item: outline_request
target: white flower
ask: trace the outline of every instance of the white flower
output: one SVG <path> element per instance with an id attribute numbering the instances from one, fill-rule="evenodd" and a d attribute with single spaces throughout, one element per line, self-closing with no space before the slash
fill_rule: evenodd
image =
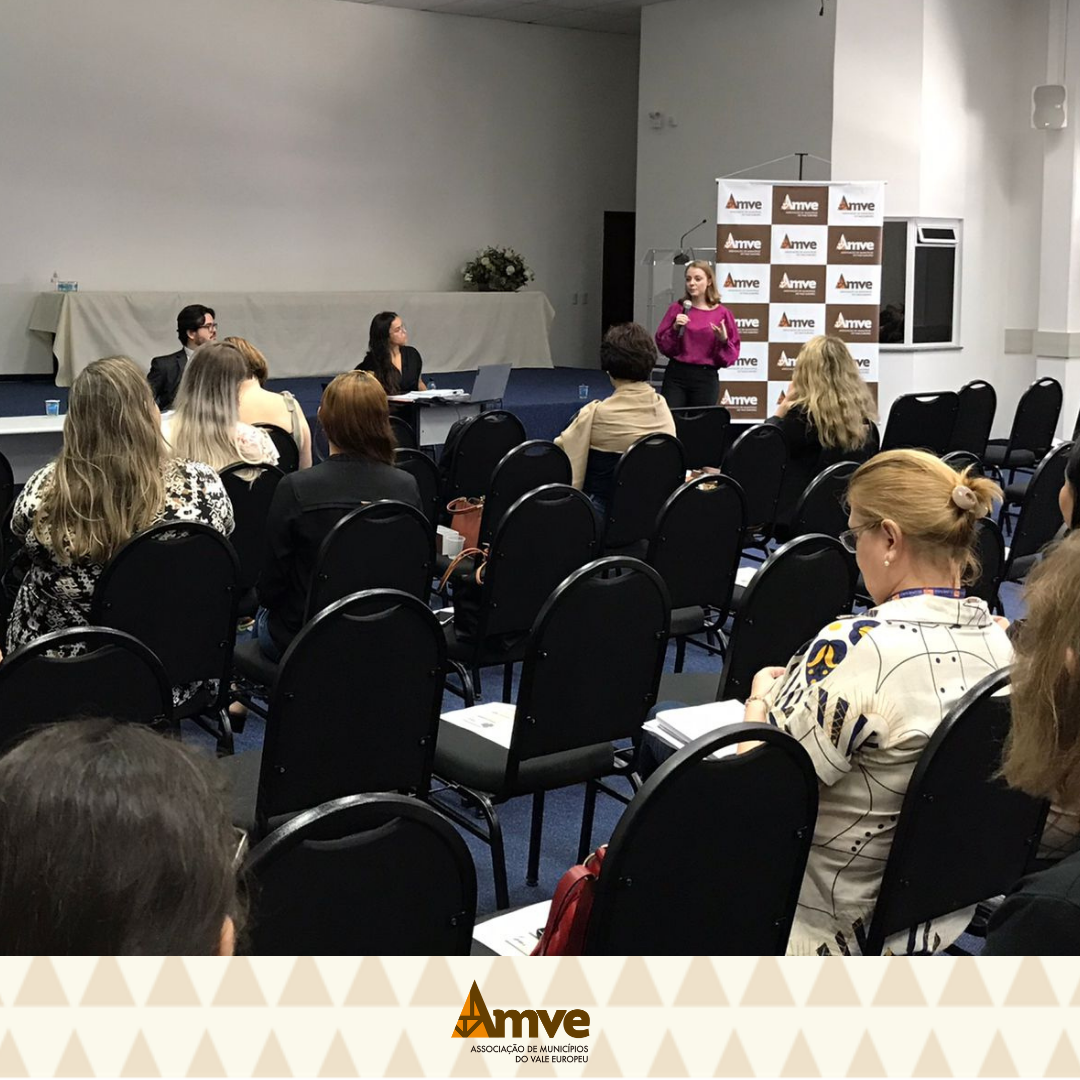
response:
<path id="1" fill-rule="evenodd" d="M 487 266 L 491 265 L 490 259 L 486 257 L 482 257 L 480 261 L 482 265 Z"/>
<path id="2" fill-rule="evenodd" d="M 472 274 L 467 272 L 464 275 L 464 280 L 467 281 L 471 281 L 472 279 Z"/>
<path id="3" fill-rule="evenodd" d="M 508 266 L 506 269 L 506 274 L 511 275 L 515 273 L 515 268 L 512 266 Z"/>

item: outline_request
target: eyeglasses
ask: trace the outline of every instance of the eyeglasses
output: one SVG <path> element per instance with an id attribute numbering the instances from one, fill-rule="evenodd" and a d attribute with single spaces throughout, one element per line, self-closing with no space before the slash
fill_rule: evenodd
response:
<path id="1" fill-rule="evenodd" d="M 216 331 L 218 329 L 218 325 L 215 321 L 210 323 L 206 323 L 197 329 L 204 329 Z"/>
<path id="2" fill-rule="evenodd" d="M 853 554 L 856 554 L 858 539 L 862 532 L 872 528 L 876 528 L 882 522 L 874 522 L 858 526 L 840 533 L 838 538 L 846 550 Z"/>

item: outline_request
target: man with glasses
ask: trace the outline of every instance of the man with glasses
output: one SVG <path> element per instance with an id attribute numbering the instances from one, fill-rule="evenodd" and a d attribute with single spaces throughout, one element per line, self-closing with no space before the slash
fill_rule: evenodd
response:
<path id="1" fill-rule="evenodd" d="M 171 408 L 187 361 L 200 346 L 216 340 L 217 332 L 216 316 L 214 310 L 201 304 L 194 304 L 183 308 L 177 317 L 177 332 L 182 348 L 175 353 L 152 358 L 148 379 L 158 406 L 163 412 Z"/>

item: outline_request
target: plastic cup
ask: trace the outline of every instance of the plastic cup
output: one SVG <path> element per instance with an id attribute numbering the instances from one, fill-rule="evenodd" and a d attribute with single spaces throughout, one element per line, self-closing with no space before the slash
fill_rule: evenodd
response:
<path id="1" fill-rule="evenodd" d="M 464 537 L 455 531 L 448 534 L 443 534 L 443 554 L 451 559 L 460 554 L 464 546 Z"/>
<path id="2" fill-rule="evenodd" d="M 47 399 L 45 402 L 45 411 L 46 415 L 56 416 L 60 414 L 60 401 L 57 399 Z"/>
<path id="3" fill-rule="evenodd" d="M 579 399 L 583 401 L 587 401 L 589 397 L 589 386 L 586 384 L 581 384 L 578 389 L 579 395 Z"/>

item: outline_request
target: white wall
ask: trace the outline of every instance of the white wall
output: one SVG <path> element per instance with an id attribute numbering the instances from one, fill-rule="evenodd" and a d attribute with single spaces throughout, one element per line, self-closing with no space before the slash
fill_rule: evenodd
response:
<path id="1" fill-rule="evenodd" d="M 829 159 L 833 104 L 834 4 L 827 4 L 825 17 L 818 17 L 818 5 L 805 0 L 675 0 L 643 8 L 637 126 L 637 246 L 640 258 L 650 248 L 676 248 L 681 234 L 704 217 L 709 222 L 686 241 L 705 248 L 716 244 L 716 178 L 802 150 Z M 795 178 L 797 167 L 793 161 L 744 173 L 749 178 Z M 635 309 L 639 322 L 646 319 L 646 278 L 639 265 Z M 675 117 L 678 126 L 652 130 L 646 113 L 657 109 Z M 808 160 L 805 179 L 829 179 L 829 166 Z M 833 167 L 832 175 L 848 178 Z"/>
<path id="2" fill-rule="evenodd" d="M 5 223 L 0 267 L 0 373 L 48 366 L 48 352 L 25 331 L 29 300 L 56 271 L 89 289 L 275 290 L 456 289 L 461 265 L 480 245 L 505 243 L 523 252 L 557 311 L 552 345 L 556 363 L 594 363 L 599 332 L 602 211 L 633 208 L 638 44 L 632 38 L 321 0 L 5 0 L 0 50 L 0 185 Z M 438 342 L 417 342 L 429 365 L 438 367 Z M 571 306 L 570 294 L 588 290 L 591 306 Z M 357 312 L 358 343 L 371 313 Z"/>

